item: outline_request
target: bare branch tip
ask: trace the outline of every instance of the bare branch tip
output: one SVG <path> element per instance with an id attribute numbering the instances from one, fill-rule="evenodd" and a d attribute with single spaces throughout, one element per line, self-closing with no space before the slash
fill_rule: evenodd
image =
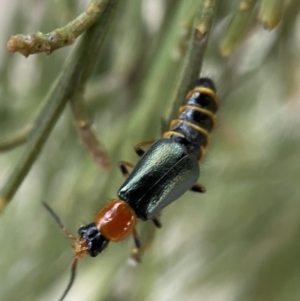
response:
<path id="1" fill-rule="evenodd" d="M 198 40 L 206 36 L 207 34 L 207 32 L 208 30 L 206 25 L 202 23 L 203 24 L 199 24 L 196 28 L 196 30 L 195 35 Z"/>
<path id="2" fill-rule="evenodd" d="M 280 20 L 269 20 L 262 18 L 261 21 L 264 29 L 270 31 L 272 30 L 279 24 Z"/>
<path id="3" fill-rule="evenodd" d="M 13 53 L 17 51 L 17 44 L 16 40 L 14 36 L 11 36 L 10 40 L 7 43 L 7 48 L 10 52 L 14 52 Z"/>
<path id="4" fill-rule="evenodd" d="M 9 41 L 7 43 L 7 48 L 9 51 L 13 53 L 18 52 L 26 57 L 26 58 L 31 54 L 29 49 L 31 44 L 32 44 L 35 37 L 33 34 L 30 34 L 26 36 L 19 34 L 18 35 L 12 36 L 11 37 Z"/>
<path id="5" fill-rule="evenodd" d="M 239 10 L 241 11 L 245 11 L 249 9 L 249 4 L 244 2 L 241 2 L 239 6 Z"/>
<path id="6" fill-rule="evenodd" d="M 85 130 L 91 127 L 89 126 L 88 122 L 82 120 L 78 122 L 78 125 L 80 129 Z"/>
<path id="7" fill-rule="evenodd" d="M 227 49 L 229 48 L 223 49 L 221 47 L 220 53 L 221 51 L 221 55 L 225 58 L 229 57 L 230 55 L 233 51 L 232 49 Z"/>

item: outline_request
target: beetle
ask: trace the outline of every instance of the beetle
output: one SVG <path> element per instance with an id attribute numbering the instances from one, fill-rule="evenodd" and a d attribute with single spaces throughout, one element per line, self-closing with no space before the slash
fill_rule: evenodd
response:
<path id="1" fill-rule="evenodd" d="M 209 134 L 216 126 L 216 119 L 215 114 L 219 105 L 215 85 L 211 79 L 203 77 L 199 79 L 188 93 L 184 105 L 179 108 L 179 116 L 171 122 L 169 131 L 165 132 L 162 138 L 155 141 L 145 141 L 135 146 L 135 151 L 141 158 L 135 167 L 129 163 L 122 160 L 119 164 L 120 169 L 126 179 L 118 192 L 118 198 L 111 201 L 107 204 L 97 213 L 93 222 L 79 228 L 77 237 L 70 233 L 63 225 L 56 214 L 47 204 L 43 203 L 46 208 L 66 235 L 75 241 L 73 248 L 75 255 L 72 265 L 70 281 L 60 300 L 64 299 L 74 282 L 77 263 L 83 256 L 88 255 L 94 257 L 101 253 L 108 245 L 110 241 L 119 242 L 132 234 L 137 251 L 141 245 L 135 226 L 139 218 L 144 221 L 152 220 L 157 228 L 162 227 L 157 215 L 161 210 L 177 199 L 188 190 L 204 193 L 206 189 L 201 185 L 196 183 L 200 173 L 198 162 L 202 161 L 209 143 Z M 150 144 L 148 151 L 144 151 L 142 147 Z M 128 168 L 133 168 L 131 174 Z"/>

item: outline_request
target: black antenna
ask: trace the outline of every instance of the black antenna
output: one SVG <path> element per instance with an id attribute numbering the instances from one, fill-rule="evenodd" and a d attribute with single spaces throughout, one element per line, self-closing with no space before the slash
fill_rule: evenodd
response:
<path id="1" fill-rule="evenodd" d="M 59 300 L 59 301 L 63 301 L 63 300 L 66 296 L 71 288 L 74 282 L 76 274 L 76 269 L 78 260 L 83 256 L 81 255 L 76 255 L 73 261 L 71 269 L 71 273 L 69 282 L 63 294 Z M 43 205 L 53 218 L 59 227 L 62 231 L 64 233 L 70 238 L 74 240 L 78 240 L 77 239 L 72 233 L 68 231 L 62 223 L 57 215 L 52 209 L 49 205 L 43 202 Z"/>
<path id="2" fill-rule="evenodd" d="M 43 205 L 53 218 L 59 227 L 62 231 L 64 233 L 70 238 L 74 240 L 78 239 L 72 234 L 72 233 L 68 231 L 62 223 L 57 215 L 52 209 L 49 205 L 43 202 L 42 203 Z"/>
<path id="3" fill-rule="evenodd" d="M 76 273 L 77 261 L 78 263 L 79 258 L 75 257 L 75 258 L 72 264 L 71 271 L 70 279 L 68 284 L 63 294 L 59 300 L 59 301 L 63 301 L 63 300 L 66 296 L 71 288 L 73 284 L 75 279 Z"/>

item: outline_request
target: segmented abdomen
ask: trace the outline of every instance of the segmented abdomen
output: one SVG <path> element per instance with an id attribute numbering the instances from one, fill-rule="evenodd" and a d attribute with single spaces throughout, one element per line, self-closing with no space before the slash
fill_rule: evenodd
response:
<path id="1" fill-rule="evenodd" d="M 216 125 L 216 121 L 215 114 L 218 108 L 218 100 L 216 94 L 216 89 L 212 80 L 208 78 L 200 78 L 196 83 L 194 88 L 187 94 L 185 105 L 181 106 L 179 110 L 179 117 L 171 122 L 169 131 L 164 134 L 164 138 L 170 138 L 185 144 L 189 152 L 195 155 L 200 162 L 204 158 L 205 151 L 209 144 L 209 134 Z"/>

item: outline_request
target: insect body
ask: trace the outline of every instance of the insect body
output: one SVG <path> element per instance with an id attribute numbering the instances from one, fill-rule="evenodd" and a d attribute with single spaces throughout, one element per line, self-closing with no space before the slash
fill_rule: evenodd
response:
<path id="1" fill-rule="evenodd" d="M 152 220 L 157 227 L 162 227 L 157 217 L 158 213 L 165 207 L 177 199 L 188 190 L 199 192 L 205 192 L 205 188 L 199 184 L 195 184 L 200 174 L 198 163 L 203 159 L 206 149 L 209 144 L 209 132 L 216 126 L 215 113 L 219 107 L 214 84 L 209 78 L 200 78 L 196 83 L 194 88 L 187 94 L 186 102 L 179 110 L 179 117 L 171 122 L 170 130 L 164 134 L 162 140 L 142 142 L 135 147 L 135 151 L 142 158 L 134 168 L 130 163 L 122 161 L 119 166 L 126 179 L 118 192 L 118 198 L 105 205 L 97 214 L 93 223 L 81 227 L 78 231 L 79 237 L 74 236 L 66 230 L 56 215 L 48 205 L 44 204 L 61 228 L 70 238 L 75 240 L 73 247 L 75 257 L 72 266 L 71 278 L 68 286 L 60 300 L 62 300 L 70 289 L 74 279 L 77 262 L 85 255 L 96 256 L 104 250 L 110 241 L 117 242 L 122 240 L 132 234 L 134 238 L 136 249 L 140 249 L 140 242 L 135 227 L 138 219 L 145 220 Z M 146 153 L 141 147 L 152 144 Z M 128 172 L 128 167 L 133 168 L 132 173 Z"/>
<path id="2" fill-rule="evenodd" d="M 135 168 L 129 176 L 118 192 L 118 196 L 132 207 L 140 219 L 145 220 L 152 219 L 166 206 L 182 195 L 185 192 L 196 182 L 199 176 L 199 168 L 197 163 L 197 159 L 193 156 L 188 154 L 184 145 L 172 139 L 164 139 L 157 140 L 140 160 Z"/>

